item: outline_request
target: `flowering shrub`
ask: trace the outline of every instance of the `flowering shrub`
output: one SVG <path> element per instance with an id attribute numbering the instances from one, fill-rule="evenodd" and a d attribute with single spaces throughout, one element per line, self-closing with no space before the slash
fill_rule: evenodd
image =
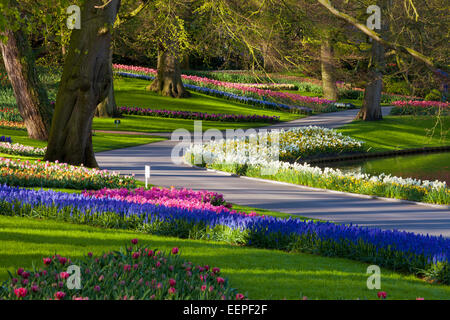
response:
<path id="1" fill-rule="evenodd" d="M 202 154 L 213 160 L 209 162 L 222 163 L 252 164 L 255 162 L 266 161 L 270 160 L 272 144 L 278 140 L 279 144 L 279 158 L 283 161 L 295 161 L 316 156 L 331 155 L 346 153 L 359 152 L 363 151 L 363 143 L 350 137 L 345 136 L 333 129 L 310 126 L 311 127 L 296 128 L 251 134 L 248 138 L 243 137 L 238 139 L 223 139 L 203 144 L 193 144 L 188 151 L 194 154 Z M 266 145 L 259 143 L 262 141 L 267 141 Z"/>
<path id="2" fill-rule="evenodd" d="M 450 102 L 428 101 L 416 101 L 410 100 L 408 101 L 397 101 L 393 103 L 394 107 L 390 110 L 392 115 L 434 115 L 438 113 L 450 114 Z"/>
<path id="3" fill-rule="evenodd" d="M 124 187 L 133 189 L 136 185 L 134 178 L 129 176 L 121 176 L 117 173 L 104 170 L 86 168 L 82 166 L 74 166 L 57 162 L 53 163 L 49 162 L 43 162 L 39 160 L 31 162 L 10 159 L 0 158 L 0 183 L 5 183 L 12 186 L 35 187 L 49 187 L 79 189 L 100 189 L 105 187 L 118 188 Z"/>
<path id="4" fill-rule="evenodd" d="M 127 248 L 123 248 L 118 252 L 110 252 L 94 258 L 90 252 L 85 258 L 74 261 L 59 255 L 43 258 L 44 268 L 26 271 L 22 268 L 18 269 L 15 275 L 10 274 L 10 280 L 0 288 L 0 300 L 168 300 L 237 300 L 245 297 L 230 286 L 228 280 L 222 277 L 219 268 L 206 266 L 197 266 L 179 256 L 178 248 L 173 248 L 169 254 L 136 244 L 138 239 L 134 239 L 133 245 Z M 67 271 L 68 265 L 75 265 L 80 267 L 80 288 L 69 289 L 67 285 L 70 279 L 70 275 Z"/>
<path id="5" fill-rule="evenodd" d="M 254 216 L 258 214 L 252 212 L 248 214 L 243 212 L 238 212 L 235 210 L 231 210 L 231 205 L 226 204 L 221 194 L 205 191 L 196 191 L 184 189 L 164 188 L 153 187 L 149 190 L 147 190 L 140 188 L 134 190 L 122 189 L 104 189 L 96 191 L 84 191 L 83 193 L 86 197 L 105 198 L 110 198 L 135 203 L 143 204 L 147 203 L 163 205 L 167 207 L 175 207 L 190 210 L 209 210 L 218 213 L 222 212 L 232 214 L 239 214 L 247 216 Z"/>
<path id="6" fill-rule="evenodd" d="M 305 221 L 298 219 L 284 219 L 267 216 L 246 216 L 201 209 L 188 210 L 184 208 L 170 207 L 148 203 L 140 204 L 115 199 L 87 197 L 83 195 L 49 191 L 24 189 L 2 185 L 0 189 L 0 214 L 10 216 L 29 216 L 54 219 L 109 228 L 127 229 L 155 234 L 195 239 L 207 239 L 272 249 L 303 251 L 330 256 L 338 256 L 358 260 L 412 273 L 416 273 L 420 270 L 426 270 L 439 265 L 440 279 L 449 279 L 442 274 L 449 271 L 448 265 L 450 254 L 450 238 L 419 235 L 405 232 L 385 230 L 324 222 Z"/>
<path id="7" fill-rule="evenodd" d="M 234 122 L 265 122 L 274 123 L 279 121 L 279 117 L 275 116 L 257 115 L 245 115 L 223 114 L 214 114 L 199 112 L 182 111 L 164 110 L 155 110 L 147 108 L 131 107 L 119 107 L 120 112 L 124 114 L 140 115 L 160 117 L 173 118 L 189 119 L 198 120 L 217 121 Z"/>
<path id="8" fill-rule="evenodd" d="M 45 155 L 46 149 L 47 148 L 38 148 L 30 146 L 26 146 L 18 143 L 13 144 L 9 142 L 0 142 L 0 152 L 14 155 L 29 156 L 41 156 Z"/>

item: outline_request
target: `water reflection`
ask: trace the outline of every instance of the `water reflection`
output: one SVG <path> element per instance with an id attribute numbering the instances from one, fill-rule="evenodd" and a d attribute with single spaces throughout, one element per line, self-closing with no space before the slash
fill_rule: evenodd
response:
<path id="1" fill-rule="evenodd" d="M 377 158 L 361 160 L 346 161 L 322 164 L 318 166 L 325 167 L 338 168 L 346 173 L 354 172 L 357 173 L 368 173 L 373 175 L 377 175 L 384 173 L 405 178 L 409 177 L 424 180 L 437 180 L 447 182 L 447 185 L 450 185 L 450 152 L 441 153 L 398 156 L 386 158 Z"/>

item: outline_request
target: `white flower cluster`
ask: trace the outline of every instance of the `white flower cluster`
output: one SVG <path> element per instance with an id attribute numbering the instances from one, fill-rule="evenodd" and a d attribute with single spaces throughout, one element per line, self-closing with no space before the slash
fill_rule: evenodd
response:
<path id="1" fill-rule="evenodd" d="M 383 174 L 376 176 L 356 172 L 345 173 L 338 169 L 313 167 L 306 163 L 291 163 L 279 160 L 290 155 L 296 157 L 305 154 L 309 155 L 315 152 L 325 152 L 348 150 L 357 150 L 363 147 L 362 142 L 343 135 L 335 130 L 311 126 L 309 127 L 278 131 L 254 133 L 246 137 L 213 141 L 203 144 L 191 144 L 186 153 L 187 160 L 196 164 L 247 164 L 257 169 L 261 168 L 268 172 L 275 174 L 281 171 L 293 175 L 306 174 L 316 178 L 325 179 L 329 177 L 346 177 L 361 181 L 366 181 L 376 183 L 393 184 L 415 186 L 431 189 L 441 189 L 447 187 L 445 182 L 404 178 Z"/>
<path id="2" fill-rule="evenodd" d="M 325 178 L 333 176 L 336 177 L 352 177 L 356 180 L 368 181 L 376 183 L 392 184 L 396 184 L 408 186 L 416 186 L 431 189 L 437 189 L 447 188 L 446 182 L 423 180 L 411 178 L 405 178 L 383 174 L 377 176 L 363 173 L 344 173 L 340 170 L 327 167 L 323 169 L 319 167 L 313 167 L 306 163 L 302 164 L 296 163 L 290 163 L 279 161 L 275 161 L 271 162 L 263 162 L 253 164 L 257 167 L 262 167 L 269 168 L 275 172 L 284 171 L 290 171 L 294 174 L 307 174 L 327 179 Z"/>
<path id="3" fill-rule="evenodd" d="M 12 144 L 8 142 L 0 142 L 0 152 L 16 155 L 29 156 L 41 156 L 45 155 L 46 149 L 47 148 L 38 148 L 30 146 L 26 146 L 18 143 Z"/>
<path id="4" fill-rule="evenodd" d="M 204 162 L 209 163 L 226 163 L 253 164 L 266 161 L 274 161 L 287 158 L 302 158 L 319 153 L 326 154 L 339 153 L 345 151 L 358 151 L 362 148 L 363 143 L 352 138 L 343 135 L 335 130 L 319 127 L 312 126 L 301 128 L 294 128 L 287 130 L 283 130 L 261 131 L 250 134 L 245 137 L 241 137 L 230 139 L 223 139 L 202 144 L 192 144 L 187 152 L 196 155 L 203 155 Z"/>

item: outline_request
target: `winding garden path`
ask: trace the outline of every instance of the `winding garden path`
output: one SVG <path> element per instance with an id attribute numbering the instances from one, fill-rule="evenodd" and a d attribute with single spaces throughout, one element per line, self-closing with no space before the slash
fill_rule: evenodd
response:
<path id="1" fill-rule="evenodd" d="M 417 233 L 450 236 L 450 210 L 430 206 L 394 201 L 386 201 L 372 198 L 367 196 L 353 195 L 290 185 L 273 183 L 247 178 L 241 178 L 195 168 L 185 165 L 177 165 L 171 162 L 171 151 L 176 142 L 168 141 L 164 141 L 130 148 L 102 152 L 96 155 L 99 165 L 103 168 L 118 171 L 124 174 L 135 174 L 137 179 L 144 181 L 144 165 L 151 165 L 151 184 L 168 187 L 172 186 L 191 188 L 197 190 L 206 189 L 224 194 L 226 200 L 233 203 L 308 217 L 318 219 L 329 220 L 341 223 L 350 223 L 387 229 L 398 229 Z M 276 125 L 268 128 L 284 128 L 313 125 L 317 125 L 335 128 L 352 121 L 358 110 L 348 110 L 335 113 L 323 114 Z M 382 113 L 388 113 L 390 108 L 384 108 Z"/>

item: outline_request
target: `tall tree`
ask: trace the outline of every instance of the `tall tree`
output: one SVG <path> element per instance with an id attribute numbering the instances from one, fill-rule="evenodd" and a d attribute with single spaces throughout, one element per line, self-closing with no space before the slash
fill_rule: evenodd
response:
<path id="1" fill-rule="evenodd" d="M 110 50 L 109 61 L 108 63 L 109 67 L 108 73 L 110 74 L 112 81 L 109 90 L 108 94 L 103 101 L 98 104 L 96 111 L 95 116 L 100 117 L 114 117 L 120 115 L 116 103 L 114 91 L 113 72 L 112 63 L 113 65 L 113 50 Z M 122 24 L 133 18 L 143 11 L 147 7 L 151 0 L 141 0 L 141 2 L 134 10 L 130 10 L 128 13 L 118 16 L 114 24 L 114 29 L 116 30 Z M 132 0 L 132 5 L 135 5 L 136 0 Z M 123 1 L 121 4 L 122 8 L 124 7 Z"/>
<path id="2" fill-rule="evenodd" d="M 157 63 L 157 74 L 155 80 L 146 89 L 156 92 L 163 96 L 178 98 L 190 97 L 189 92 L 184 88 L 181 76 L 181 71 L 180 62 L 188 45 L 187 34 L 184 25 L 183 14 L 189 14 L 191 1 L 181 0 L 171 0 L 167 1 L 157 1 L 154 7 L 156 11 L 155 14 L 158 32 L 156 33 L 158 54 Z"/>
<path id="3" fill-rule="evenodd" d="M 338 101 L 338 91 L 336 83 L 335 71 L 333 42 L 329 33 L 322 37 L 321 50 L 321 69 L 323 89 L 324 98 L 330 100 Z"/>
<path id="4" fill-rule="evenodd" d="M 83 164 L 88 167 L 98 167 L 94 154 L 92 142 L 92 121 L 98 104 L 107 97 L 112 81 L 110 70 L 111 33 L 120 7 L 120 0 L 86 0 L 81 10 L 81 29 L 73 30 L 60 84 L 57 96 L 55 110 L 45 159 L 51 161 L 57 160 L 75 165 Z"/>
<path id="5" fill-rule="evenodd" d="M 15 0 L 11 0 L 4 8 L 4 13 L 3 18 L 6 23 L 7 27 L 0 28 L 0 48 L 7 73 L 12 86 L 20 114 L 23 119 L 30 138 L 40 140 L 47 140 L 51 122 L 52 111 L 45 88 L 43 87 L 38 78 L 35 65 L 35 58 L 22 25 L 25 23 L 26 18 Z M 19 21 L 16 16 L 20 16 Z"/>
<path id="6" fill-rule="evenodd" d="M 373 121 L 382 119 L 381 100 L 383 85 L 383 77 L 384 59 L 385 51 L 383 45 L 377 42 L 373 41 L 372 48 L 372 53 L 371 66 L 369 67 L 368 80 L 367 84 L 365 88 L 363 103 L 361 108 L 356 117 L 357 119 L 361 119 L 365 121 Z"/>
<path id="7" fill-rule="evenodd" d="M 184 87 L 181 77 L 180 58 L 179 54 L 178 43 L 175 41 L 169 44 L 166 43 L 162 40 L 160 40 L 158 46 L 157 73 L 155 80 L 148 86 L 148 90 L 156 92 L 163 96 L 166 96 L 176 98 L 183 98 L 191 96 L 189 93 Z"/>

